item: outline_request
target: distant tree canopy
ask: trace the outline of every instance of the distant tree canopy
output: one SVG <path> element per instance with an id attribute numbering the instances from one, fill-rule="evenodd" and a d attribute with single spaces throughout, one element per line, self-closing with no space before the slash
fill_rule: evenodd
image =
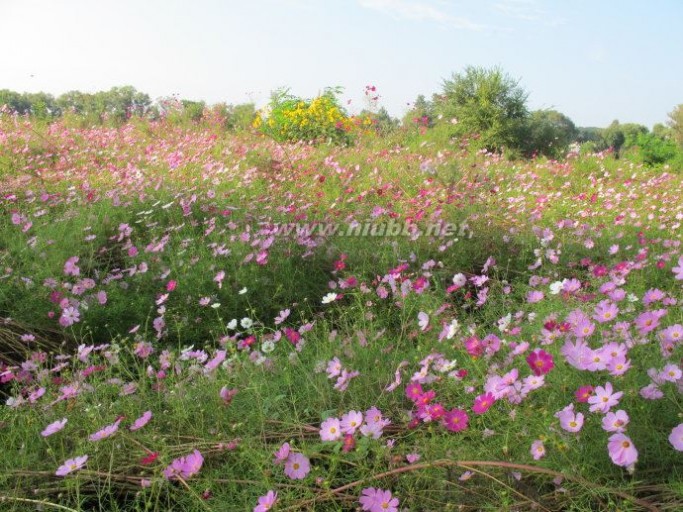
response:
<path id="1" fill-rule="evenodd" d="M 500 150 L 505 147 L 521 147 L 521 138 L 529 112 L 526 104 L 528 93 L 518 85 L 518 81 L 512 78 L 497 67 L 491 69 L 469 66 L 461 73 L 454 73 L 451 78 L 443 82 L 442 93 L 438 98 L 434 107 L 436 113 L 441 116 L 441 123 L 451 123 L 455 134 L 477 134 L 480 146 L 493 150 Z"/>
<path id="2" fill-rule="evenodd" d="M 106 123 L 122 124 L 132 117 L 145 117 L 156 118 L 162 115 L 170 115 L 177 121 L 197 122 L 203 119 L 207 109 L 206 102 L 183 99 L 162 98 L 153 103 L 148 94 L 138 91 L 133 86 L 123 86 L 93 93 L 77 91 L 69 91 L 56 97 L 46 93 L 20 93 L 6 89 L 0 90 L 0 106 L 4 105 L 12 111 L 20 115 L 25 115 L 47 120 L 66 115 L 78 117 L 82 125 Z M 255 106 L 249 103 L 236 105 L 217 104 L 211 109 L 214 114 L 221 115 L 222 122 L 227 129 L 245 129 L 249 127 L 255 115 Z"/>

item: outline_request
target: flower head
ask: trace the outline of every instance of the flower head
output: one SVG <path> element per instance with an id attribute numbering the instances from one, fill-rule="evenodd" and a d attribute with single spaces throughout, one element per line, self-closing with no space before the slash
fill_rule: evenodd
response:
<path id="1" fill-rule="evenodd" d="M 63 465 L 60 466 L 55 473 L 55 475 L 60 476 L 65 476 L 70 473 L 74 471 L 80 470 L 86 463 L 88 459 L 87 455 L 76 457 L 75 458 L 66 460 Z"/>
<path id="2" fill-rule="evenodd" d="M 67 422 L 67 418 L 63 418 L 62 420 L 55 421 L 47 426 L 41 433 L 42 437 L 47 437 L 56 433 L 62 430 Z"/>
<path id="3" fill-rule="evenodd" d="M 372 488 L 365 488 L 362 491 L 359 501 L 363 511 L 370 512 L 398 512 L 399 499 L 393 497 L 391 492 L 392 491 Z"/>
<path id="4" fill-rule="evenodd" d="M 305 478 L 310 471 L 310 461 L 306 456 L 300 453 L 291 453 L 285 463 L 284 473 L 290 478 L 294 480 L 300 480 Z"/>
<path id="5" fill-rule="evenodd" d="M 258 498 L 258 506 L 254 507 L 253 512 L 266 512 L 272 509 L 277 501 L 277 492 L 270 490 L 267 494 Z"/>

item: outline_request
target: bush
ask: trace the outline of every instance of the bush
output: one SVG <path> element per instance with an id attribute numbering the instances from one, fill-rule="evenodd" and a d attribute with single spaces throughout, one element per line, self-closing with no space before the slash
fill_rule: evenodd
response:
<path id="1" fill-rule="evenodd" d="M 450 80 L 443 81 L 443 94 L 436 100 L 435 111 L 442 116 L 443 122 L 452 122 L 455 135 L 470 135 L 477 134 L 480 147 L 499 152 L 504 147 L 520 147 L 523 137 L 524 125 L 528 115 L 526 104 L 528 94 L 519 86 L 518 82 L 498 68 L 489 69 L 468 66 L 463 74 L 454 74 Z"/>
<path id="2" fill-rule="evenodd" d="M 280 90 L 273 93 L 268 108 L 258 113 L 254 121 L 253 126 L 265 134 L 280 142 L 289 141 L 329 141 L 335 143 L 349 143 L 352 138 L 350 133 L 353 127 L 353 123 L 339 103 L 337 98 L 338 90 L 327 88 L 323 94 L 313 99 L 302 99 L 292 95 L 286 90 Z"/>

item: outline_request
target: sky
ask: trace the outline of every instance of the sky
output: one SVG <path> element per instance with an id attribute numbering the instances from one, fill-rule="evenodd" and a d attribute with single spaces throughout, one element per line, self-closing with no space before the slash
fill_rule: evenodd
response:
<path id="1" fill-rule="evenodd" d="M 606 126 L 613 120 L 651 125 L 667 121 L 667 113 L 683 101 L 683 0 L 268 0 L 0 0 L 0 88 L 31 92 L 44 91 L 57 95 L 69 90 L 94 91 L 129 84 L 155 98 L 177 94 L 182 98 L 215 102 L 266 104 L 271 90 L 286 86 L 297 96 L 312 97 L 328 86 L 343 86 L 342 98 L 352 114 L 365 107 L 364 86 L 376 85 L 381 104 L 394 116 L 402 116 L 419 93 L 428 97 L 440 91 L 444 80 L 468 66 L 501 67 L 528 92 L 530 109 L 558 109 L 580 126 Z"/>

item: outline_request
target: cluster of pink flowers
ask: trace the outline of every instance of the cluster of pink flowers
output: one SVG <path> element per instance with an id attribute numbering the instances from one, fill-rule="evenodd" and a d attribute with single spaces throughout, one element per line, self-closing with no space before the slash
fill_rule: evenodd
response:
<path id="1" fill-rule="evenodd" d="M 346 444 L 350 444 L 353 436 L 358 432 L 364 436 L 376 439 L 380 438 L 383 433 L 383 429 L 390 424 L 390 420 L 384 418 L 380 410 L 373 406 L 364 413 L 352 410 L 342 416 L 341 419 L 334 417 L 327 418 L 321 425 L 320 430 L 320 436 L 323 441 L 337 441 L 344 438 Z"/>

